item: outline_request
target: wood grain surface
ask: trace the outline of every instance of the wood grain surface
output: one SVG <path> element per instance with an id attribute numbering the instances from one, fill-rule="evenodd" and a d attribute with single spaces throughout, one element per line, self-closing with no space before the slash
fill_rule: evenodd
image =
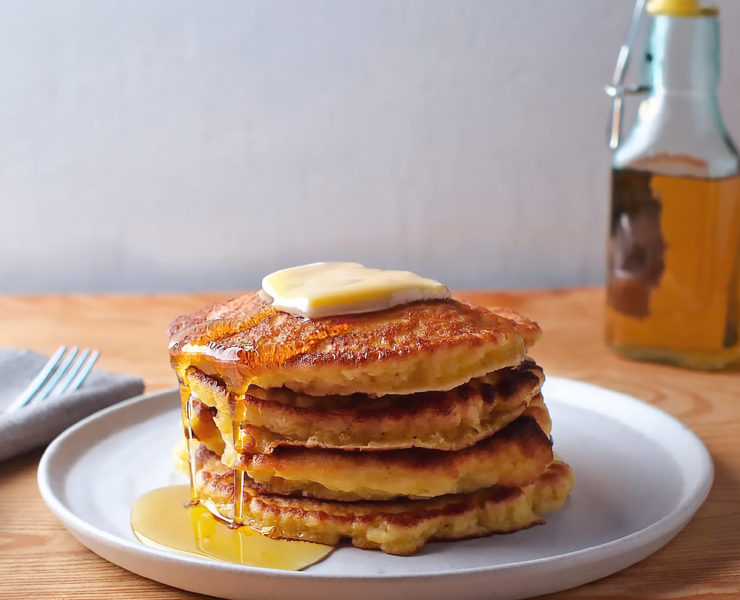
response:
<path id="1" fill-rule="evenodd" d="M 532 353 L 548 374 L 579 379 L 631 394 L 655 405 L 682 420 L 705 441 L 713 457 L 717 475 L 708 499 L 688 526 L 664 548 L 642 562 L 612 576 L 548 598 L 740 598 L 740 368 L 717 373 L 692 372 L 671 367 L 623 360 L 610 353 L 603 343 L 602 328 L 604 298 L 602 289 L 572 290 L 499 293 L 458 293 L 459 297 L 483 304 L 511 306 L 539 322 L 545 334 Z M 148 393 L 174 387 L 175 380 L 168 363 L 165 329 L 172 317 L 231 294 L 189 294 L 183 295 L 129 296 L 71 295 L 60 296 L 0 297 L 0 345 L 36 349 L 50 354 L 60 343 L 98 348 L 103 352 L 98 366 L 109 370 L 139 374 L 145 379 Z M 47 510 L 37 489 L 35 476 L 41 449 L 0 463 L 0 598 L 90 599 L 95 598 L 177 599 L 201 597 L 146 580 L 101 559 L 77 542 Z"/>

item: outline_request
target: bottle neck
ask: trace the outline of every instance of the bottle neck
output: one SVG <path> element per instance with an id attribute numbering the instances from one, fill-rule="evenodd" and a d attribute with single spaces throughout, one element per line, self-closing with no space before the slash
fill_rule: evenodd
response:
<path id="1" fill-rule="evenodd" d="M 647 77 L 653 95 L 664 95 L 696 97 L 716 97 L 719 80 L 719 26 L 717 16 L 679 17 L 656 15 L 650 19 L 650 32 L 644 65 L 647 71 Z"/>
<path id="2" fill-rule="evenodd" d="M 655 15 L 650 18 L 650 32 L 643 64 L 644 74 L 651 90 L 648 96 L 641 102 L 635 124 L 630 133 L 613 155 L 613 165 L 617 168 L 634 168 L 671 175 L 718 178 L 737 174 L 739 162 L 737 153 L 723 125 L 717 95 L 719 76 L 719 50 L 718 21 L 716 16 L 706 15 L 691 17 Z"/>

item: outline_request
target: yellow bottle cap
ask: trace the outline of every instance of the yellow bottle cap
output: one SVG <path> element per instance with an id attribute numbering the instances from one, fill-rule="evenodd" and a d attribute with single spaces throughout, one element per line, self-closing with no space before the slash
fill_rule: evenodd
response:
<path id="1" fill-rule="evenodd" d="M 689 17 L 710 16 L 717 15 L 718 11 L 717 7 L 703 4 L 696 0 L 650 0 L 647 5 L 646 10 L 650 15 L 662 15 L 680 17 Z"/>

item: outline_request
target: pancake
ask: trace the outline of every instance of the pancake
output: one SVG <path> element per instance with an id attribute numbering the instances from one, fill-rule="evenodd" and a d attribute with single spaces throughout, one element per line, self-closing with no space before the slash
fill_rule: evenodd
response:
<path id="1" fill-rule="evenodd" d="M 225 454 L 227 462 L 233 461 L 233 455 L 232 432 L 226 430 L 231 422 L 230 418 L 213 407 L 208 406 L 194 398 L 193 403 L 193 414 L 190 421 L 194 432 L 194 437 L 207 445 L 211 450 L 220 455 Z M 529 402 L 521 415 L 534 418 L 544 433 L 549 436 L 552 425 L 549 413 L 544 403 L 543 396 L 539 392 Z M 242 431 L 249 431 L 249 426 L 242 425 Z M 252 454 L 252 447 L 241 450 Z M 215 421 L 221 424 L 217 427 Z M 187 431 L 184 432 L 187 438 Z"/>
<path id="2" fill-rule="evenodd" d="M 520 417 L 501 431 L 469 448 L 453 452 L 422 449 L 410 449 L 374 452 L 360 452 L 286 447 L 276 449 L 272 454 L 237 454 L 233 465 L 222 457 L 227 466 L 243 470 L 256 482 L 279 488 L 289 493 L 303 492 L 308 496 L 320 498 L 361 499 L 381 500 L 402 496 L 416 498 L 468 492 L 496 484 L 519 487 L 535 480 L 552 460 L 551 442 L 532 417 Z"/>
<path id="3" fill-rule="evenodd" d="M 522 416 L 527 416 L 534 419 L 545 434 L 549 437 L 551 436 L 552 422 L 548 410 L 544 402 L 542 394 L 538 393 L 529 403 L 526 409 L 523 411 Z"/>
<path id="4" fill-rule="evenodd" d="M 372 312 L 304 319 L 275 309 L 263 292 L 253 292 L 179 317 L 169 326 L 170 358 L 180 384 L 186 435 L 192 435 L 192 456 L 194 496 L 218 515 L 258 529 L 270 537 L 308 540 L 331 544 L 347 538 L 358 548 L 376 548 L 392 554 L 413 554 L 429 540 L 459 539 L 513 531 L 541 523 L 541 514 L 560 508 L 573 485 L 573 471 L 553 454 L 550 417 L 540 392 L 545 375 L 526 354 L 542 333 L 537 324 L 509 310 L 484 308 L 449 299 L 419 300 Z"/>
<path id="5" fill-rule="evenodd" d="M 270 389 L 251 387 L 239 402 L 241 429 L 240 445 L 245 452 L 269 453 L 279 446 L 296 446 L 348 450 L 389 450 L 415 447 L 442 450 L 456 450 L 468 447 L 500 430 L 522 414 L 539 391 L 544 378 L 541 368 L 529 359 L 519 365 L 491 373 L 444 392 L 424 392 L 408 395 L 388 395 L 377 398 L 363 394 L 317 397 L 294 392 L 286 388 Z M 217 410 L 216 421 L 226 442 L 231 446 L 232 424 L 230 414 L 235 412 L 236 398 L 228 392 L 224 385 L 191 366 L 185 374 L 190 392 L 203 403 Z"/>
<path id="6" fill-rule="evenodd" d="M 189 422 L 195 438 L 204 444 L 211 451 L 221 456 L 225 450 L 226 444 L 221 432 L 214 421 L 218 411 L 214 408 L 206 405 L 198 401 L 192 402 L 192 411 Z M 187 415 L 183 414 L 183 424 L 188 423 Z M 186 426 L 184 433 L 187 439 L 188 433 Z M 186 403 L 183 406 L 183 413 L 186 412 Z"/>
<path id="7" fill-rule="evenodd" d="M 403 496 L 419 498 L 467 492 L 497 484 L 518 487 L 533 482 L 552 460 L 551 442 L 533 417 L 522 416 L 499 432 L 472 447 L 454 452 L 420 449 L 413 449 L 373 452 L 355 452 L 287 447 L 279 448 L 270 454 L 236 454 L 225 453 L 220 457 L 226 466 L 243 470 L 265 492 L 341 500 L 382 500 Z M 205 443 L 206 447 L 213 450 L 213 444 Z"/>
<path id="8" fill-rule="evenodd" d="M 452 300 L 418 301 L 375 312 L 308 319 L 277 311 L 263 293 L 253 292 L 205 308 L 174 320 L 169 329 L 171 361 L 181 380 L 186 380 L 185 372 L 191 365 L 222 381 L 232 393 L 243 394 L 250 384 L 266 389 L 284 387 L 313 396 L 363 394 L 381 395 L 450 390 L 472 379 L 502 368 L 518 365 L 541 333 L 537 324 L 509 310 L 484 308 Z"/>
<path id="9" fill-rule="evenodd" d="M 391 554 L 408 555 L 415 553 L 428 541 L 462 539 L 511 532 L 543 523 L 541 515 L 559 509 L 572 488 L 574 479 L 571 468 L 557 459 L 551 463 L 537 480 L 524 488 L 497 486 L 485 488 L 468 494 L 448 495 L 426 500 L 400 500 L 380 502 L 340 502 L 267 494 L 253 495 L 245 488 L 242 511 L 247 524 L 274 538 L 298 539 L 336 545 L 343 537 L 359 548 L 378 549 Z M 230 521 L 233 517 L 233 472 L 222 464 L 219 457 L 205 449 L 198 452 L 196 462 L 198 491 L 204 503 L 217 515 Z"/>

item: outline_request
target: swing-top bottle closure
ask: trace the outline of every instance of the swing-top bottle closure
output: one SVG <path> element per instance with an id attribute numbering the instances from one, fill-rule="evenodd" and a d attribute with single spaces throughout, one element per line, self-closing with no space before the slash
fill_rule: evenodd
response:
<path id="1" fill-rule="evenodd" d="M 614 73 L 610 84 L 605 87 L 606 94 L 613 99 L 608 128 L 608 141 L 610 149 L 616 150 L 622 140 L 622 131 L 624 104 L 624 97 L 628 95 L 643 95 L 650 92 L 652 88 L 650 84 L 645 83 L 629 86 L 624 83 L 633 44 L 637 35 L 642 17 L 645 12 L 650 16 L 676 17 L 683 18 L 714 17 L 718 16 L 718 9 L 713 6 L 704 4 L 696 0 L 636 0 L 630 22 L 625 39 L 619 50 Z"/>

